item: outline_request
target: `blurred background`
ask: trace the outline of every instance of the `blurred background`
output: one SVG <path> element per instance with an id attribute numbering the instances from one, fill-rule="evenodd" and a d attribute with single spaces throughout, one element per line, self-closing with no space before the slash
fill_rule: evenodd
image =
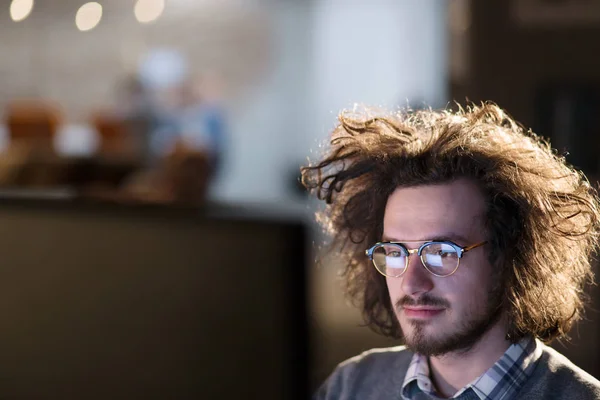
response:
<path id="1" fill-rule="evenodd" d="M 190 268 L 204 268 L 214 228 L 224 235 L 220 243 L 231 242 L 248 234 L 236 224 L 248 220 L 270 233 L 253 238 L 293 237 L 301 241 L 294 249 L 304 263 L 299 267 L 283 257 L 281 263 L 304 269 L 297 287 L 281 277 L 294 291 L 277 292 L 282 299 L 292 293 L 307 306 L 296 310 L 309 329 L 289 345 L 308 354 L 302 380 L 312 392 L 340 361 L 368 348 L 395 344 L 362 328 L 359 313 L 347 304 L 340 291 L 335 257 L 318 262 L 322 238 L 311 218 L 317 206 L 298 185 L 299 166 L 319 155 L 340 110 L 358 103 L 387 107 L 444 107 L 452 102 L 494 100 L 522 123 L 548 139 L 595 183 L 599 172 L 600 123 L 600 1 L 594 0 L 293 0 L 103 0 L 87 3 L 83 0 L 0 0 L 0 207 L 9 218 L 0 233 L 0 244 L 14 265 L 4 276 L 6 287 L 24 287 L 7 298 L 1 319 L 16 330 L 3 338 L 7 347 L 28 334 L 43 339 L 44 300 L 27 324 L 13 324 L 20 314 L 9 304 L 21 304 L 42 287 L 50 295 L 95 273 L 62 269 L 65 279 L 35 280 L 35 285 L 14 271 L 17 264 L 46 271 L 64 263 L 86 264 L 99 253 L 107 257 L 93 268 L 115 263 L 127 268 L 137 264 L 140 275 L 150 263 L 156 272 L 188 259 Z M 573 342 L 556 346 L 589 372 L 600 378 L 599 315 L 593 310 L 573 334 Z M 19 382 L 33 382 L 28 363 L 48 362 L 36 372 L 37 382 L 59 387 L 59 374 L 51 374 L 51 357 L 40 345 L 37 352 L 12 354 L 21 365 Z M 105 283 L 94 307 L 104 306 L 115 290 L 108 275 Z M 171 291 L 193 275 L 173 271 Z M 150 224 L 157 237 L 151 240 L 133 228 Z M 53 310 L 76 304 L 81 293 L 76 291 Z M 203 298 L 176 297 L 190 308 Z M 278 252 L 290 243 L 276 240 L 268 252 Z M 17 399 L 25 384 L 9 386 Z M 242 263 L 266 262 L 256 254 Z M 32 259 L 30 253 L 43 248 L 45 256 Z M 181 219 L 195 221 L 192 228 L 181 225 Z M 590 292 L 598 310 L 598 290 Z M 65 316 L 62 327 L 67 331 L 71 320 Z M 191 236 L 178 242 L 170 239 L 185 234 Z M 112 245 L 98 246 L 110 237 Z M 79 256 L 68 255 L 77 246 Z M 72 374 L 65 366 L 62 377 Z M 280 234 L 283 225 L 290 236 Z"/>

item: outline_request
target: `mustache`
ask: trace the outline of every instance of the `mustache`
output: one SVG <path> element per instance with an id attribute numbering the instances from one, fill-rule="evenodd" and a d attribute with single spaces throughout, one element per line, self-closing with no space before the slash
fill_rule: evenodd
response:
<path id="1" fill-rule="evenodd" d="M 404 296 L 395 302 L 396 308 L 400 308 L 406 306 L 426 306 L 439 307 L 450 308 L 449 302 L 443 299 L 432 296 L 428 294 L 424 294 L 416 299 L 408 296 Z"/>

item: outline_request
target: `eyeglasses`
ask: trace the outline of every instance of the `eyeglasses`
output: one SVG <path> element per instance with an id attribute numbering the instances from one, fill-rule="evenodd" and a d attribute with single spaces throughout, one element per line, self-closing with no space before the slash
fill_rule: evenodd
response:
<path id="1" fill-rule="evenodd" d="M 418 249 L 408 249 L 403 243 L 393 242 L 380 242 L 365 251 L 366 255 L 373 263 L 378 272 L 387 277 L 400 277 L 407 269 L 410 255 L 415 253 L 419 256 L 424 267 L 433 275 L 439 277 L 446 277 L 455 273 L 459 266 L 460 260 L 465 253 L 471 250 L 487 243 L 486 241 L 465 247 L 460 246 L 450 241 L 427 241 L 421 245 Z M 406 241 L 409 243 L 414 241 Z"/>

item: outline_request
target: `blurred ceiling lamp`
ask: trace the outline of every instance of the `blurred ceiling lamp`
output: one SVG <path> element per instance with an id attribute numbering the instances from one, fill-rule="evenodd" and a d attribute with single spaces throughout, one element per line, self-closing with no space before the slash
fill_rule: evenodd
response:
<path id="1" fill-rule="evenodd" d="M 165 0 L 138 0 L 135 5 L 134 10 L 135 16 L 139 23 L 149 23 L 154 21 L 158 19 L 162 14 L 164 10 L 165 6 Z"/>
<path id="2" fill-rule="evenodd" d="M 13 21 L 17 22 L 26 19 L 30 14 L 33 8 L 34 4 L 34 0 L 12 0 L 10 7 L 10 15 Z"/>
<path id="3" fill-rule="evenodd" d="M 76 24 L 77 28 L 81 31 L 88 31 L 92 29 L 97 26 L 100 21 L 102 17 L 102 7 L 99 3 L 95 2 L 90 2 L 81 6 L 77 12 L 76 17 Z"/>

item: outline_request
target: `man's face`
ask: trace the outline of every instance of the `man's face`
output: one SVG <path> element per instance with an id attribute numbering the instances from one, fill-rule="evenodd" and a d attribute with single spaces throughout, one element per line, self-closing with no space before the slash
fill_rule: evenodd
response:
<path id="1" fill-rule="evenodd" d="M 410 256 L 407 270 L 398 278 L 386 277 L 389 293 L 407 345 L 411 349 L 424 355 L 433 356 L 469 349 L 485 333 L 498 322 L 501 290 L 493 279 L 497 278 L 487 257 L 487 245 L 467 251 L 461 259 L 459 268 L 452 276 L 436 277 L 426 270 L 416 254 Z M 389 198 L 385 210 L 383 240 L 405 243 L 408 249 L 418 248 L 423 242 L 430 240 L 449 240 L 464 247 L 488 240 L 482 223 L 486 212 L 483 195 L 474 183 L 464 179 L 445 184 L 397 188 Z"/>

